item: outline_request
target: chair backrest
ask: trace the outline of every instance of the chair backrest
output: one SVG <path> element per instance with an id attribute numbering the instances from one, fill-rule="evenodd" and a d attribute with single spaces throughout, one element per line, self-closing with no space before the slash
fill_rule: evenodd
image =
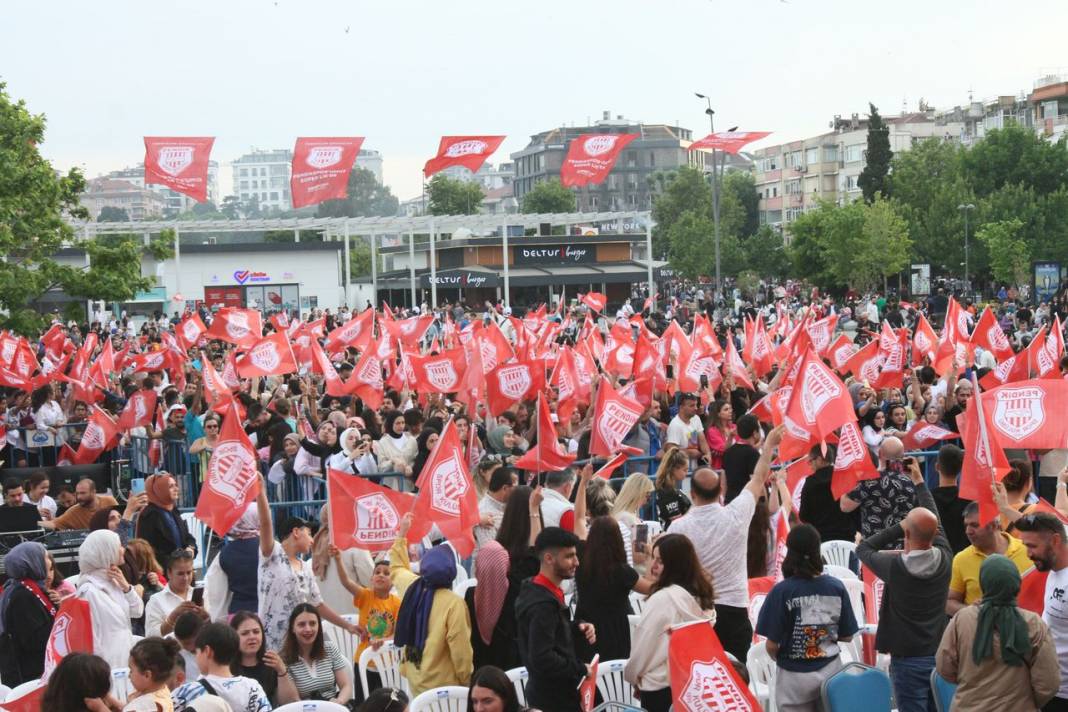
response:
<path id="1" fill-rule="evenodd" d="M 937 670 L 932 670 L 931 679 L 931 686 L 937 712 L 949 712 L 957 688 L 957 684 L 949 682 L 938 673 Z"/>
<path id="2" fill-rule="evenodd" d="M 823 568 L 823 573 L 832 576 L 841 580 L 859 580 L 858 576 L 853 571 L 846 567 L 830 564 L 825 564 Z"/>
<path id="3" fill-rule="evenodd" d="M 622 659 L 603 661 L 599 662 L 596 682 L 598 690 L 604 702 L 611 702 L 640 708 L 640 703 L 634 698 L 632 685 L 623 679 L 623 672 L 628 660 Z"/>
<path id="4" fill-rule="evenodd" d="M 640 615 L 643 611 L 646 605 L 647 597 L 635 591 L 631 591 L 629 594 L 629 600 L 633 613 Z"/>
<path id="5" fill-rule="evenodd" d="M 747 654 L 746 665 L 750 679 L 750 688 L 758 700 L 766 709 L 770 709 L 774 704 L 775 698 L 775 679 L 777 668 L 775 660 L 771 658 L 767 651 L 764 641 L 752 644 Z"/>
<path id="6" fill-rule="evenodd" d="M 828 712 L 851 712 L 862 709 L 866 712 L 891 712 L 891 685 L 889 675 L 882 670 L 858 663 L 851 663 L 822 683 L 821 692 L 824 708 Z"/>
<path id="7" fill-rule="evenodd" d="M 191 512 L 185 512 L 180 515 L 185 522 L 190 533 L 196 541 L 198 553 L 194 562 L 196 568 L 202 571 L 207 570 L 208 542 L 208 527 Z"/>
<path id="8" fill-rule="evenodd" d="M 425 691 L 414 698 L 411 703 L 410 708 L 411 712 L 466 712 L 468 696 L 468 688 L 459 686 L 444 686 Z"/>
<path id="9" fill-rule="evenodd" d="M 350 663 L 350 675 L 355 676 L 355 656 L 360 644 L 360 639 L 358 635 L 351 633 L 328 621 L 323 620 L 322 624 L 325 638 L 332 641 L 344 658 Z M 349 623 L 358 623 L 359 619 L 358 614 L 342 614 L 342 618 Z"/>
<path id="10" fill-rule="evenodd" d="M 858 579 L 840 579 L 846 588 L 856 621 L 860 625 L 865 622 L 865 613 L 863 593 L 864 593 L 864 583 Z"/>
<path id="11" fill-rule="evenodd" d="M 358 670 L 359 678 L 365 699 L 370 692 L 367 675 L 368 666 L 373 663 L 375 671 L 381 676 L 382 686 L 397 688 L 407 691 L 409 687 L 406 679 L 402 675 L 400 670 L 401 656 L 401 650 L 394 646 L 392 639 L 383 642 L 382 646 L 376 651 L 369 646 L 361 653 L 358 663 Z"/>
<path id="12" fill-rule="evenodd" d="M 112 683 L 111 688 L 112 695 L 123 705 L 127 702 L 130 694 L 133 690 L 132 683 L 130 679 L 130 672 L 129 668 L 114 668 L 111 672 Z"/>
<path id="13" fill-rule="evenodd" d="M 469 589 L 477 586 L 477 578 L 468 578 L 458 583 L 454 584 L 453 591 L 463 599 Z"/>
<path id="14" fill-rule="evenodd" d="M 349 712 L 349 708 L 343 705 L 329 701 L 298 701 L 273 708 L 275 712 Z"/>
<path id="15" fill-rule="evenodd" d="M 506 674 L 513 684 L 516 690 L 517 696 L 521 707 L 526 707 L 526 686 L 529 679 L 529 673 L 526 667 L 518 667 L 506 671 Z"/>
<path id="16" fill-rule="evenodd" d="M 832 540 L 821 543 L 821 555 L 824 563 L 849 569 L 851 561 L 851 556 L 855 554 L 856 545 L 851 542 L 839 540 Z"/>

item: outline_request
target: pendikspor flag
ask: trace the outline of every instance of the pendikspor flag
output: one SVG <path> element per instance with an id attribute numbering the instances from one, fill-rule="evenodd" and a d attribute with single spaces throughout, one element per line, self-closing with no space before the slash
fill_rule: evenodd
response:
<path id="1" fill-rule="evenodd" d="M 502 136 L 442 136 L 437 155 L 426 163 L 424 167 L 424 176 L 428 178 L 439 171 L 452 166 L 463 166 L 473 173 L 477 172 L 482 165 L 497 149 L 506 137 Z"/>
<path id="2" fill-rule="evenodd" d="M 144 179 L 146 184 L 163 185 L 179 193 L 185 194 L 199 202 L 207 201 L 209 158 L 214 141 L 214 137 L 144 137 L 145 150 L 144 169 Z"/>
<path id="3" fill-rule="evenodd" d="M 326 200 L 346 198 L 348 178 L 364 141 L 364 137 L 322 138 L 297 137 L 294 149 L 291 170 L 291 192 L 293 208 L 299 208 L 317 204 Z"/>
<path id="4" fill-rule="evenodd" d="M 260 492 L 260 481 L 257 456 L 248 435 L 244 432 L 236 405 L 231 401 L 229 409 L 224 416 L 217 442 L 211 456 L 194 515 L 221 536 L 225 536 L 240 517 L 249 503 L 254 502 Z"/>
<path id="5" fill-rule="evenodd" d="M 581 187 L 586 185 L 603 183 L 616 162 L 621 151 L 634 140 L 639 138 L 639 134 L 585 134 L 571 140 L 568 151 L 560 170 L 561 183 L 566 187 Z"/>
<path id="6" fill-rule="evenodd" d="M 760 712 L 761 708 L 742 678 L 734 668 L 710 621 L 705 620 L 688 623 L 673 627 L 669 634 L 669 672 L 674 712 L 709 712 L 716 710 L 739 712 Z"/>
<path id="7" fill-rule="evenodd" d="M 414 521 L 435 523 L 462 559 L 469 557 L 474 548 L 473 529 L 480 521 L 477 493 L 470 475 L 454 421 L 450 419 L 425 464 L 416 483 L 419 489 L 414 508 Z"/>
<path id="8" fill-rule="evenodd" d="M 368 551 L 386 551 L 390 549 L 396 537 L 400 522 L 404 515 L 413 510 L 415 495 L 396 491 L 373 483 L 365 478 L 349 474 L 330 468 L 328 472 L 328 503 L 330 510 L 331 542 L 341 550 L 356 548 Z M 425 536 L 426 531 L 418 532 L 410 531 L 408 536 L 410 541 L 416 541 Z M 420 523 L 414 522 L 413 529 Z"/>

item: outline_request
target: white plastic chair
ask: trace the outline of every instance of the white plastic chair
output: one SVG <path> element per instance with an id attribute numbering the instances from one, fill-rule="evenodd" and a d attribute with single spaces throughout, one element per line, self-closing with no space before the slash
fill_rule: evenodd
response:
<path id="1" fill-rule="evenodd" d="M 410 712 L 466 712 L 469 692 L 467 687 L 457 686 L 445 686 L 428 690 L 420 694 L 413 699 L 410 705 Z"/>
<path id="2" fill-rule="evenodd" d="M 526 707 L 526 686 L 529 679 L 529 672 L 526 667 L 518 667 L 506 671 L 506 674 L 515 687 L 519 703 L 521 707 Z"/>
<path id="3" fill-rule="evenodd" d="M 644 609 L 647 600 L 646 596 L 632 590 L 629 594 L 629 601 L 634 614 L 641 615 Z"/>
<path id="4" fill-rule="evenodd" d="M 7 696 L 6 701 L 13 701 L 35 690 L 39 687 L 43 687 L 45 683 L 41 680 L 32 680 L 21 684 L 12 689 Z"/>
<path id="5" fill-rule="evenodd" d="M 464 598 L 468 589 L 477 586 L 477 578 L 468 578 L 454 585 L 453 590 L 459 597 Z"/>
<path id="6" fill-rule="evenodd" d="M 133 689 L 132 683 L 130 677 L 130 669 L 125 668 L 112 668 L 111 675 L 112 680 L 111 689 L 112 694 L 120 704 L 125 705 Z"/>
<path id="7" fill-rule="evenodd" d="M 764 641 L 752 645 L 748 651 L 746 665 L 750 678 L 750 688 L 765 712 L 776 712 L 777 708 L 775 704 L 775 687 L 776 663 L 768 654 Z"/>
<path id="8" fill-rule="evenodd" d="M 274 712 L 349 712 L 348 708 L 340 704 L 329 701 L 298 701 L 274 708 Z"/>
<path id="9" fill-rule="evenodd" d="M 641 615 L 632 614 L 628 614 L 628 620 L 631 638 L 632 642 L 636 632 L 641 620 Z"/>
<path id="10" fill-rule="evenodd" d="M 844 581 L 847 580 L 859 580 L 859 577 L 849 568 L 831 564 L 825 564 L 823 568 L 823 573 L 834 577 Z"/>
<path id="11" fill-rule="evenodd" d="M 369 665 L 373 663 L 375 671 L 380 675 L 383 686 L 397 688 L 409 692 L 408 680 L 400 672 L 401 650 L 394 646 L 393 640 L 386 640 L 377 652 L 369 646 L 361 653 L 358 663 L 358 669 L 359 679 L 365 698 L 370 694 L 367 673 Z"/>
<path id="12" fill-rule="evenodd" d="M 854 543 L 842 540 L 829 540 L 821 544 L 821 555 L 825 563 L 846 568 L 850 568 L 850 563 L 851 555 L 855 555 L 856 546 Z"/>
<path id="13" fill-rule="evenodd" d="M 640 703 L 634 698 L 632 685 L 623 679 L 623 672 L 628 660 L 622 659 L 601 661 L 598 666 L 596 684 L 604 703 L 615 703 L 640 708 Z"/>
<path id="14" fill-rule="evenodd" d="M 322 623 L 325 637 L 332 641 L 349 664 L 350 679 L 355 680 L 355 656 L 361 640 L 358 635 L 349 632 L 324 619 Z M 358 614 L 342 614 L 342 618 L 349 623 L 358 623 L 359 619 Z"/>
<path id="15" fill-rule="evenodd" d="M 185 522 L 190 533 L 196 541 L 198 553 L 194 562 L 195 568 L 204 571 L 207 567 L 208 544 L 209 540 L 207 536 L 208 528 L 203 522 L 196 518 L 194 512 L 185 512 L 180 515 Z"/>

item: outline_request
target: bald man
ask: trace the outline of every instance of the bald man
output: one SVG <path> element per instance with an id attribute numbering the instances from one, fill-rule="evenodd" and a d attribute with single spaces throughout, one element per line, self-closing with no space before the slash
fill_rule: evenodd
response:
<path id="1" fill-rule="evenodd" d="M 946 623 L 945 608 L 954 555 L 938 519 L 936 505 L 924 482 L 918 463 L 911 458 L 906 469 L 918 506 L 910 510 L 896 523 L 864 539 L 857 547 L 857 556 L 884 584 L 876 641 L 877 650 L 891 655 L 890 673 L 899 712 L 934 712 L 935 708 L 930 693 L 930 676 L 935 664 L 935 657 Z M 888 551 L 901 539 L 904 543 L 904 551 Z"/>
<path id="2" fill-rule="evenodd" d="M 879 448 L 879 478 L 860 481 L 856 487 L 839 500 L 841 510 L 847 514 L 860 508 L 860 532 L 863 537 L 868 537 L 901 521 L 916 504 L 915 486 L 906 472 L 903 442 L 895 436 L 885 437 Z"/>

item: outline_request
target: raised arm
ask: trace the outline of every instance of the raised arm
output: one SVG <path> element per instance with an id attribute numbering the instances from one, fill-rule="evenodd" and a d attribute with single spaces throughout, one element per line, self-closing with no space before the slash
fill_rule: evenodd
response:
<path id="1" fill-rule="evenodd" d="M 264 558 L 270 557 L 273 551 L 275 542 L 271 514 L 266 492 L 266 485 L 261 475 L 259 493 L 257 497 L 257 509 L 260 522 L 260 552 Z"/>
<path id="2" fill-rule="evenodd" d="M 769 432 L 757 463 L 748 483 L 745 488 L 752 494 L 755 502 L 764 494 L 765 484 L 771 473 L 770 465 L 777 447 L 785 430 L 785 425 L 778 425 Z"/>

